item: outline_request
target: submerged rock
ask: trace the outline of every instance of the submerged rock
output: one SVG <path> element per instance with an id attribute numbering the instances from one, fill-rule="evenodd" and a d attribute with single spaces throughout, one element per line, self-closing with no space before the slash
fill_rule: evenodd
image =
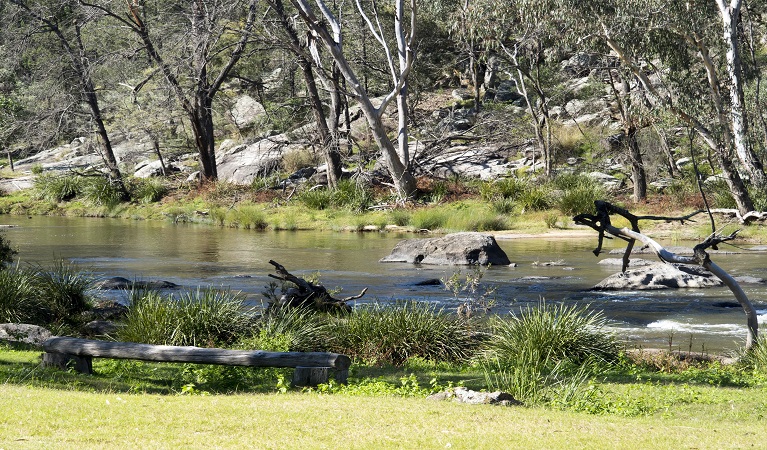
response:
<path id="1" fill-rule="evenodd" d="M 382 258 L 379 262 L 402 262 L 418 264 L 445 265 L 509 265 L 510 261 L 505 253 L 500 247 L 493 236 L 474 232 L 450 234 L 439 238 L 411 239 L 400 241 L 388 256 Z"/>
<path id="2" fill-rule="evenodd" d="M 712 274 L 704 269 L 696 266 L 657 263 L 636 269 L 629 268 L 626 272 L 612 275 L 606 278 L 591 289 L 593 290 L 651 290 L 675 288 L 701 288 L 723 286 L 722 282 Z"/>
<path id="3" fill-rule="evenodd" d="M 140 290 L 152 290 L 175 289 L 180 287 L 174 283 L 167 281 L 132 281 L 122 277 L 113 277 L 108 279 L 107 279 L 97 285 L 97 288 L 103 290 L 129 290 L 133 289 Z"/>

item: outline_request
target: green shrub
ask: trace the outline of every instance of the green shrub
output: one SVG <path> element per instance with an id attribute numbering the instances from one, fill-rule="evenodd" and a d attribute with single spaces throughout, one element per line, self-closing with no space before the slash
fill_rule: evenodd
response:
<path id="1" fill-rule="evenodd" d="M 545 186 L 531 186 L 529 189 L 522 192 L 517 201 L 522 205 L 525 210 L 539 211 L 549 209 L 552 205 L 554 203 L 549 189 Z"/>
<path id="2" fill-rule="evenodd" d="M 265 213 L 259 208 L 255 206 L 243 206 L 234 209 L 230 212 L 232 225 L 243 228 L 248 229 L 263 230 L 267 228 L 268 224 Z"/>
<path id="3" fill-rule="evenodd" d="M 499 199 L 492 200 L 491 205 L 492 210 L 499 214 L 512 214 L 517 203 L 513 200 L 508 198 L 501 198 Z"/>
<path id="4" fill-rule="evenodd" d="M 328 348 L 331 338 L 329 331 L 329 316 L 322 315 L 308 308 L 274 307 L 268 310 L 255 322 L 253 336 L 242 341 L 238 344 L 238 348 L 257 349 L 271 351 L 301 351 L 305 352 L 318 351 L 324 351 Z"/>
<path id="5" fill-rule="evenodd" d="M 477 340 L 473 338 L 467 323 L 427 303 L 410 301 L 384 305 L 377 303 L 356 308 L 354 312 L 335 322 L 330 333 L 335 337 L 334 350 L 360 360 L 376 364 L 384 364 L 403 365 L 410 357 L 418 357 L 436 361 L 465 361 L 478 346 Z"/>
<path id="6" fill-rule="evenodd" d="M 739 363 L 742 367 L 753 370 L 762 374 L 767 375 L 767 338 L 763 333 L 751 348 L 745 351 L 744 350 L 740 356 Z"/>
<path id="7" fill-rule="evenodd" d="M 32 174 L 38 176 L 42 174 L 44 170 L 43 166 L 39 163 L 35 163 L 30 169 Z"/>
<path id="8" fill-rule="evenodd" d="M 52 202 L 59 202 L 71 200 L 82 194 L 84 185 L 83 178 L 75 175 L 66 175 L 66 176 L 51 174 L 44 174 L 35 178 L 34 183 L 34 187 L 37 197 Z"/>
<path id="9" fill-rule="evenodd" d="M 448 220 L 448 216 L 446 212 L 440 210 L 427 208 L 416 210 L 411 216 L 410 223 L 417 229 L 433 230 L 437 230 L 444 227 Z"/>
<path id="10" fill-rule="evenodd" d="M 594 201 L 599 200 L 604 200 L 606 195 L 605 189 L 597 182 L 589 177 L 581 175 L 563 175 L 554 179 L 554 186 L 561 191 L 556 203 L 559 210 L 565 215 L 570 216 L 582 213 L 594 212 Z"/>
<path id="11" fill-rule="evenodd" d="M 212 289 L 198 289 L 198 291 L 183 293 L 177 299 L 170 295 L 164 296 L 152 291 L 136 293 L 132 298 L 125 321 L 125 326 L 119 332 L 119 338 L 126 341 L 171 345 L 220 346 L 230 344 L 244 335 L 248 328 L 251 318 L 248 310 L 244 307 L 241 296 L 232 292 Z"/>
<path id="12" fill-rule="evenodd" d="M 87 292 L 93 285 L 94 278 L 76 264 L 59 260 L 50 268 L 37 266 L 34 271 L 34 281 L 42 302 L 46 304 L 54 322 L 77 324 L 81 314 L 91 308 L 93 302 Z"/>
<path id="13" fill-rule="evenodd" d="M 110 209 L 123 201 L 125 197 L 125 193 L 119 183 L 106 177 L 98 176 L 93 177 L 88 177 L 83 184 L 83 194 L 85 198 L 95 205 L 104 206 Z"/>
<path id="14" fill-rule="evenodd" d="M 555 306 L 541 302 L 536 308 L 526 307 L 518 314 L 512 314 L 506 319 L 497 319 L 493 325 L 492 337 L 488 344 L 489 350 L 481 363 L 490 389 L 501 389 L 511 393 L 516 398 L 530 403 L 551 402 L 570 404 L 589 393 L 582 389 L 583 384 L 599 367 L 603 367 L 606 363 L 618 360 L 620 348 L 615 337 L 602 330 L 607 322 L 601 313 L 589 311 L 585 308 L 563 305 Z"/>
<path id="15" fill-rule="evenodd" d="M 0 271 L 0 323 L 27 323 L 45 325 L 49 317 L 49 312 L 45 304 L 41 300 L 35 279 L 34 272 L 29 270 L 15 267 Z"/>
<path id="16" fill-rule="evenodd" d="M 333 205 L 340 208 L 346 208 L 355 211 L 364 211 L 372 204 L 374 199 L 372 192 L 368 187 L 349 179 L 343 179 L 338 182 L 337 187 L 332 196 Z"/>
<path id="17" fill-rule="evenodd" d="M 618 357 L 620 348 L 614 336 L 604 331 L 607 321 L 601 312 L 591 311 L 584 307 L 563 304 L 557 305 L 540 302 L 537 307 L 524 307 L 519 314 L 510 314 L 506 319 L 498 319 L 493 325 L 493 338 L 490 345 L 492 354 L 503 362 L 515 365 L 520 361 L 531 362 L 540 365 L 555 364 L 565 360 L 579 365 L 592 358 L 604 361 L 612 361 Z M 537 359 L 531 361 L 529 357 L 535 355 Z"/>
<path id="18" fill-rule="evenodd" d="M 160 200 L 167 194 L 168 190 L 161 180 L 154 178 L 148 178 L 144 179 L 134 179 L 131 185 L 130 196 L 134 201 L 147 204 L 157 202 Z"/>
<path id="19" fill-rule="evenodd" d="M 390 220 L 393 224 L 401 227 L 409 225 L 411 219 L 411 215 L 408 210 L 402 209 L 397 208 L 390 211 L 389 216 Z"/>
<path id="20" fill-rule="evenodd" d="M 330 190 L 323 188 L 304 190 L 297 196 L 299 201 L 303 203 L 308 208 L 316 210 L 323 210 L 329 207 L 333 204 L 333 194 Z"/>

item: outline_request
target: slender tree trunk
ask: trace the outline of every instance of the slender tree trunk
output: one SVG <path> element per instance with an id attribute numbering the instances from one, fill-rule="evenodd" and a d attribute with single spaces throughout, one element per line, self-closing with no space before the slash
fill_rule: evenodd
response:
<path id="1" fill-rule="evenodd" d="M 726 56 L 727 66 L 726 70 L 730 81 L 730 103 L 731 107 L 730 114 L 733 144 L 739 160 L 752 179 L 753 183 L 758 187 L 767 187 L 767 179 L 762 164 L 748 145 L 746 132 L 747 126 L 747 120 L 743 100 L 744 96 L 743 92 L 742 69 L 737 27 L 740 19 L 741 0 L 732 0 L 729 6 L 725 4 L 725 0 L 717 0 L 723 24 L 723 36 L 727 47 Z"/>

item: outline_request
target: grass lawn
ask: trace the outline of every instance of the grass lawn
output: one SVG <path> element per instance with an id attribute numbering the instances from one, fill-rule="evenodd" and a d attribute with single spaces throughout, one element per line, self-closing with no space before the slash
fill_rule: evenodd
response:
<path id="1" fill-rule="evenodd" d="M 404 397 L 381 395 L 320 394 L 316 392 L 256 393 L 197 395 L 132 393 L 129 386 L 137 386 L 136 379 L 110 380 L 104 375 L 89 376 L 37 368 L 38 351 L 1 350 L 0 373 L 5 380 L 0 387 L 0 449 L 219 448 L 475 448 L 696 449 L 763 448 L 767 439 L 767 390 L 764 386 L 743 388 L 717 387 L 702 383 L 677 383 L 659 379 L 600 383 L 599 388 L 617 413 L 593 414 L 539 408 L 469 405 L 428 400 L 422 396 Z M 156 371 L 157 382 L 179 373 L 164 367 Z M 643 413 L 641 404 L 657 405 Z"/>

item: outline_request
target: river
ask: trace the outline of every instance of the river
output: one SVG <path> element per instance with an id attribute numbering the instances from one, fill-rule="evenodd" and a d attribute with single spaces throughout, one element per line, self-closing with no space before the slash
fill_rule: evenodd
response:
<path id="1" fill-rule="evenodd" d="M 11 226 L 5 232 L 22 262 L 46 264 L 58 259 L 71 260 L 101 277 L 121 276 L 129 279 L 170 281 L 190 289 L 200 286 L 223 287 L 242 292 L 250 303 L 261 305 L 263 289 L 273 268 L 267 262 L 273 258 L 297 276 L 307 276 L 319 271 L 320 281 L 329 288 L 343 288 L 338 297 L 355 295 L 367 286 L 369 292 L 356 303 L 413 299 L 432 302 L 453 310 L 464 300 L 438 286 L 416 286 L 416 282 L 437 278 L 444 279 L 465 268 L 426 266 L 378 262 L 401 239 L 417 237 L 411 234 L 385 233 L 353 233 L 324 231 L 266 232 L 154 221 L 82 218 L 3 216 L 0 223 Z M 592 292 L 587 290 L 606 276 L 618 271 L 619 267 L 598 265 L 599 259 L 592 254 L 596 238 L 558 239 L 499 239 L 499 243 L 517 267 L 491 267 L 484 272 L 483 285 L 496 287 L 494 313 L 505 314 L 541 301 L 587 304 L 604 312 L 620 335 L 633 347 L 656 347 L 698 351 L 723 352 L 734 350 L 743 345 L 746 336 L 745 317 L 742 309 L 721 304 L 735 301 L 726 288 L 630 292 Z M 767 278 L 767 253 L 713 255 L 713 260 L 731 274 Z M 761 327 L 767 324 L 767 283 L 742 286 L 759 312 Z M 607 249 L 620 247 L 620 241 L 609 241 Z M 561 265 L 546 266 L 540 263 L 558 261 Z M 665 245 L 685 245 L 678 242 L 661 242 Z"/>

